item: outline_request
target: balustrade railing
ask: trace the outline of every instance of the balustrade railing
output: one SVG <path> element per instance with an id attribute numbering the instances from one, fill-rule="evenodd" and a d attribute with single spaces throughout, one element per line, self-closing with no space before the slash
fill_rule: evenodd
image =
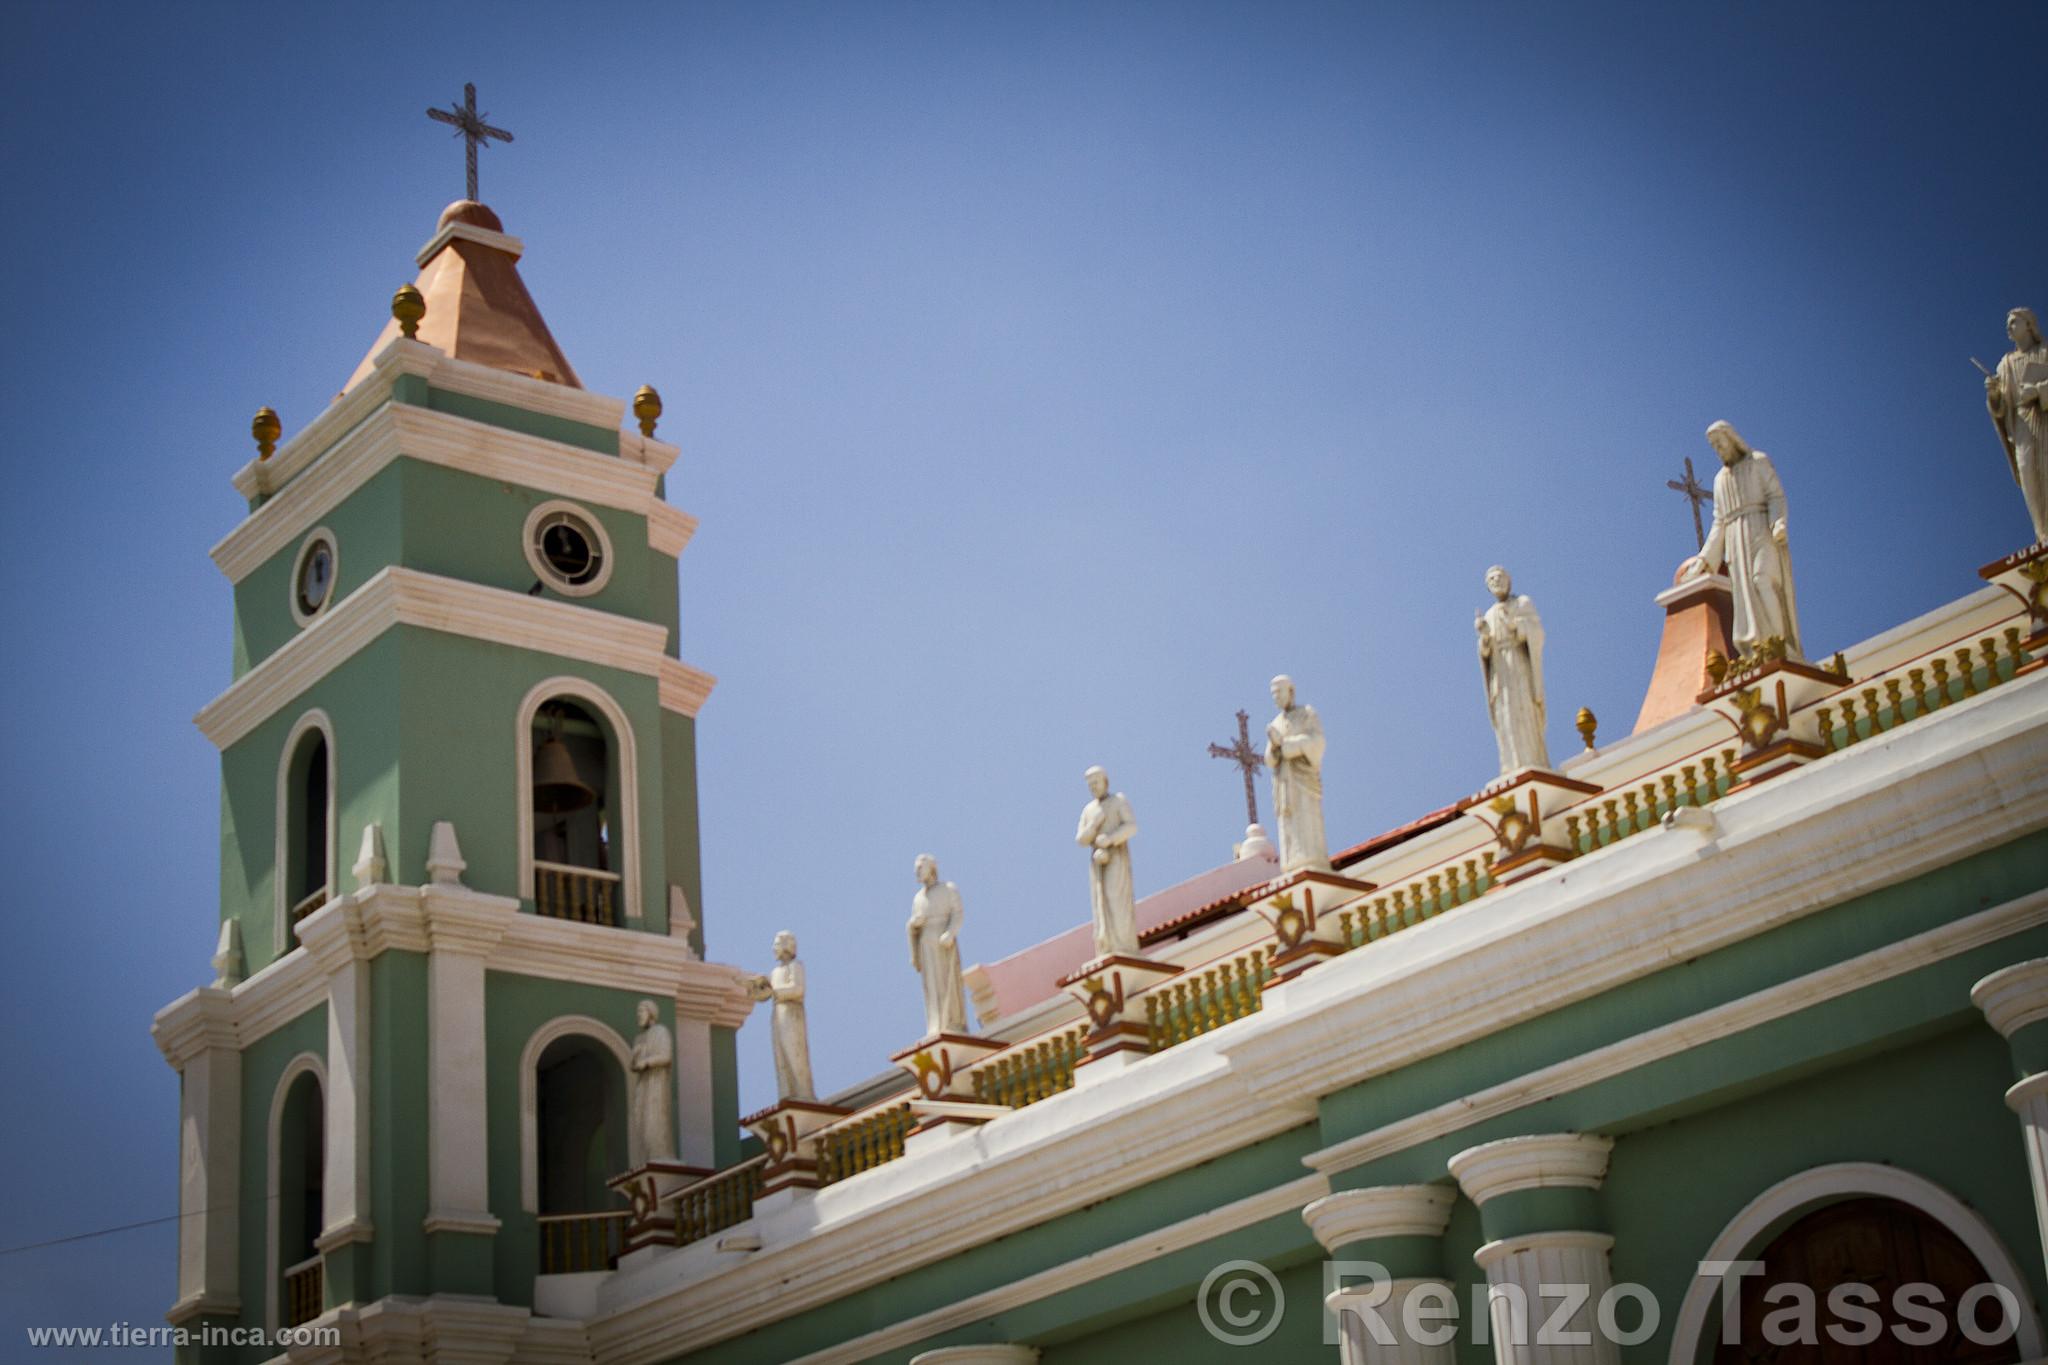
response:
<path id="1" fill-rule="evenodd" d="M 294 905 L 289 912 L 290 923 L 295 926 L 307 916 L 324 905 L 329 898 L 328 886 L 322 885 L 309 893 Z"/>
<path id="2" fill-rule="evenodd" d="M 767 1159 L 765 1155 L 755 1157 L 686 1188 L 677 1197 L 677 1245 L 686 1245 L 737 1225 L 751 1217 Z"/>
<path id="3" fill-rule="evenodd" d="M 296 1327 L 320 1317 L 324 1304 L 323 1257 L 317 1254 L 283 1271 L 284 1291 L 283 1326 Z"/>
<path id="4" fill-rule="evenodd" d="M 534 864 L 536 909 L 540 915 L 615 928 L 618 922 L 616 907 L 620 873 L 536 860 Z"/>
<path id="5" fill-rule="evenodd" d="M 541 1274 L 566 1274 L 613 1269 L 622 1250 L 625 1231 L 630 1212 L 625 1209 L 589 1213 L 539 1215 Z"/>
<path id="6" fill-rule="evenodd" d="M 1058 1031 L 1041 1039 L 1020 1042 L 982 1062 L 969 1074 L 975 1095 L 982 1102 L 1022 1108 L 1072 1087 L 1075 1067 L 1085 1053 L 1086 1023 Z"/>
<path id="7" fill-rule="evenodd" d="M 897 1104 L 853 1117 L 823 1131 L 818 1138 L 818 1178 L 820 1186 L 828 1185 L 895 1160 L 904 1154 L 906 1139 L 917 1122 L 906 1104 Z"/>
<path id="8" fill-rule="evenodd" d="M 1816 711 L 1824 744 L 1832 751 L 1848 747 L 2009 681 L 2019 667 L 2031 660 L 2022 645 L 2023 629 L 2014 626 L 2003 629 L 2004 651 L 1996 635 L 1985 635 L 1971 645 L 1930 653 L 1849 687 Z"/>
<path id="9" fill-rule="evenodd" d="M 1151 989 L 1143 996 L 1151 1050 L 1156 1053 L 1261 1010 L 1264 987 L 1274 974 L 1272 960 L 1276 950 L 1272 944 L 1260 944 L 1231 958 L 1204 967 L 1191 969 Z"/>

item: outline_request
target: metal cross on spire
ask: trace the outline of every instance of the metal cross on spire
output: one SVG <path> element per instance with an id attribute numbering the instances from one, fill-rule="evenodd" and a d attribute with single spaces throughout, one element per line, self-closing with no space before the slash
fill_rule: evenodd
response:
<path id="1" fill-rule="evenodd" d="M 1249 714 L 1240 709 L 1236 714 L 1238 725 L 1238 736 L 1234 746 L 1226 747 L 1212 742 L 1207 748 L 1211 756 L 1233 760 L 1242 771 L 1247 805 L 1248 824 L 1258 824 L 1254 773 L 1265 765 L 1263 755 L 1251 746 L 1249 731 Z"/>
<path id="2" fill-rule="evenodd" d="M 1685 495 L 1690 504 L 1695 527 L 1698 548 L 1704 549 L 1705 532 L 1701 514 L 1701 506 L 1711 504 L 1712 496 L 1710 489 L 1697 481 L 1691 458 L 1686 456 L 1684 480 L 1667 480 L 1667 487 Z"/>
<path id="3" fill-rule="evenodd" d="M 476 90 L 473 83 L 465 83 L 463 103 L 446 110 L 431 107 L 427 112 L 430 118 L 456 127 L 456 135 L 466 140 L 466 197 L 471 201 L 478 201 L 477 150 L 489 138 L 509 143 L 514 140 L 511 133 L 488 124 L 476 108 Z"/>

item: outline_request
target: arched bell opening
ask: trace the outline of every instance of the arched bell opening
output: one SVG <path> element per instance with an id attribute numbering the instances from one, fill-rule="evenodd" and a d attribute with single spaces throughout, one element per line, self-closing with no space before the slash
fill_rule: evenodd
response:
<path id="1" fill-rule="evenodd" d="M 535 906 L 544 915 L 606 925 L 618 924 L 620 873 L 615 818 L 620 796 L 613 754 L 616 746 L 605 722 L 574 700 L 554 697 L 535 711 L 530 737 L 531 781 L 527 796 L 532 817 Z"/>

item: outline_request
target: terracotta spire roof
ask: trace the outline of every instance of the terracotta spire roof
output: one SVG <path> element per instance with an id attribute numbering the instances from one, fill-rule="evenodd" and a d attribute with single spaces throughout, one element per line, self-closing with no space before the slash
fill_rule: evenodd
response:
<path id="1" fill-rule="evenodd" d="M 460 359 L 574 388 L 583 386 L 553 337 L 516 270 L 522 243 L 504 234 L 501 221 L 491 209 L 474 201 L 458 200 L 441 213 L 436 235 L 420 255 L 421 270 L 416 285 L 428 305 L 416 338 Z M 351 387 L 370 371 L 372 358 L 400 333 L 395 319 L 387 324 L 345 387 Z"/>

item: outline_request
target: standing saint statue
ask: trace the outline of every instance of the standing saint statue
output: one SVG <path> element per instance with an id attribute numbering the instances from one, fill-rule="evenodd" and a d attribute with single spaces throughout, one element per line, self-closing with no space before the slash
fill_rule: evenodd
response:
<path id="1" fill-rule="evenodd" d="M 1985 379 L 1986 403 L 2005 449 L 2013 475 L 2022 492 L 2037 542 L 2048 542 L 2048 348 L 2033 310 L 2024 307 L 2012 309 L 2007 318 L 2007 330 L 2013 349 L 2000 359 L 1996 372 Z"/>
<path id="2" fill-rule="evenodd" d="M 927 1035 L 967 1032 L 960 956 L 957 939 L 964 915 L 960 892 L 952 882 L 940 882 L 935 857 L 926 853 L 915 858 L 914 871 L 921 888 L 914 896 L 911 916 L 907 925 L 912 966 L 921 974 Z"/>
<path id="3" fill-rule="evenodd" d="M 1495 600 L 1492 606 L 1476 614 L 1475 627 L 1489 713 L 1497 741 L 1502 776 L 1528 768 L 1547 768 L 1546 711 L 1542 666 L 1544 635 L 1540 618 L 1529 597 L 1512 595 L 1512 579 L 1504 567 L 1497 565 L 1486 570 L 1485 583 Z"/>
<path id="4" fill-rule="evenodd" d="M 771 1036 L 779 1099 L 815 1101 L 816 1097 L 809 1054 L 805 1005 L 805 977 L 803 965 L 796 959 L 797 943 L 794 935 L 785 929 L 775 936 L 772 948 L 778 964 L 769 974 L 754 976 L 749 983 L 755 1001 L 773 1001 Z"/>
<path id="5" fill-rule="evenodd" d="M 1266 728 L 1267 744 L 1264 758 L 1271 775 L 1282 873 L 1308 869 L 1331 871 L 1322 807 L 1321 766 L 1327 743 L 1315 708 L 1296 702 L 1293 680 L 1284 674 L 1272 678 L 1269 689 L 1279 712 Z"/>
<path id="6" fill-rule="evenodd" d="M 1093 798 L 1082 811 L 1075 842 L 1090 850 L 1090 881 L 1095 949 L 1098 957 L 1121 954 L 1135 957 L 1139 952 L 1133 880 L 1128 842 L 1137 830 L 1129 802 L 1122 793 L 1110 793 L 1108 776 L 1101 766 L 1092 766 L 1084 773 Z"/>
<path id="7" fill-rule="evenodd" d="M 1716 421 L 1705 434 L 1722 462 L 1713 484 L 1713 523 L 1701 552 L 1681 567 L 1680 580 L 1724 569 L 1731 580 L 1734 612 L 1732 642 L 1742 656 L 1756 656 L 1768 641 L 1779 640 L 1788 659 L 1803 660 L 1787 541 L 1786 496 L 1768 455 L 1749 446 L 1728 422 Z"/>
<path id="8" fill-rule="evenodd" d="M 640 1030 L 633 1044 L 629 1058 L 631 1066 L 629 1148 L 635 1165 L 650 1161 L 673 1161 L 676 1157 L 673 1095 L 671 1081 L 675 1047 L 670 1030 L 659 1021 L 659 1010 L 654 1000 L 641 1000 L 635 1013 Z"/>

